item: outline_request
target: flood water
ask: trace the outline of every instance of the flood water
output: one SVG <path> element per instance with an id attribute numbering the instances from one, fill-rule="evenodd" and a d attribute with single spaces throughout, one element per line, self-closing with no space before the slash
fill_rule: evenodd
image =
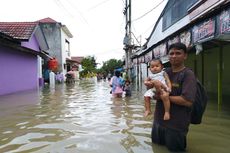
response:
<path id="1" fill-rule="evenodd" d="M 150 136 L 152 124 L 152 117 L 143 118 L 144 107 L 143 96 L 142 92 L 134 90 L 130 98 L 126 97 L 119 99 L 111 98 L 110 89 L 108 82 L 93 80 L 82 80 L 72 85 L 66 85 L 64 84 L 56 85 L 55 89 L 46 87 L 38 91 L 30 91 L 4 96 L 0 96 L 0 153 L 25 153 L 29 152 L 42 153 L 138 153 L 167 153 L 169 152 L 164 146 L 152 145 Z M 219 111 L 216 102 L 209 102 L 203 121 L 202 125 L 191 125 L 187 140 L 187 153 L 228 153 L 230 149 L 230 107 L 222 107 Z"/>

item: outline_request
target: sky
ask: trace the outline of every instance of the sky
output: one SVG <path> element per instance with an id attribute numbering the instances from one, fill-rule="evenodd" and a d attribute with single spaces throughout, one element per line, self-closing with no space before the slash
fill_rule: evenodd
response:
<path id="1" fill-rule="evenodd" d="M 29 22 L 38 20 L 49 17 L 67 26 L 73 36 L 70 40 L 70 48 L 71 56 L 94 56 L 97 62 L 101 64 L 104 61 L 115 58 L 116 59 L 122 59 L 125 54 L 123 42 L 125 34 L 125 27 L 126 23 L 123 11 L 125 7 L 125 0 L 0 0 L 1 4 L 0 14 L 0 22 Z M 132 16 L 131 17 L 131 30 L 133 34 L 132 37 L 136 42 L 142 45 L 146 42 L 146 38 L 149 37 L 158 18 L 167 1 L 168 0 L 132 0 L 131 3 Z"/>

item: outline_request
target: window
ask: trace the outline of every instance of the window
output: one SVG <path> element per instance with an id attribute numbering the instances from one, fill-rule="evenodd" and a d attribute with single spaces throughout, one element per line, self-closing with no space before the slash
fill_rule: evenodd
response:
<path id="1" fill-rule="evenodd" d="M 68 40 L 65 40 L 65 49 L 68 56 L 70 56 L 70 45 Z"/>
<path id="2" fill-rule="evenodd" d="M 165 30 L 172 25 L 182 18 L 186 15 L 189 8 L 194 4 L 200 0 L 170 0 L 165 10 L 166 10 L 163 16 L 163 31 Z"/>

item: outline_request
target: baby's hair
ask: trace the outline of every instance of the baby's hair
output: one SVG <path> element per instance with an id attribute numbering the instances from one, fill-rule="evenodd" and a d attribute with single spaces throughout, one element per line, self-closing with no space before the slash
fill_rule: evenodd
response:
<path id="1" fill-rule="evenodd" d="M 163 64 L 160 58 L 154 58 L 156 59 L 152 59 L 150 62 L 150 64 L 151 66 L 151 62 L 157 61 L 158 62 L 162 65 L 163 65 Z"/>

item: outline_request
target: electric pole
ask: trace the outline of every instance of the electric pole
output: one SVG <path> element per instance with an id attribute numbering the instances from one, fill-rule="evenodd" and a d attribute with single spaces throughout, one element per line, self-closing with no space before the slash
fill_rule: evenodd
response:
<path id="1" fill-rule="evenodd" d="M 130 78 L 131 72 L 130 73 L 131 63 L 131 58 L 132 48 L 131 39 L 132 41 L 131 36 L 131 0 L 126 0 L 124 12 L 123 12 L 126 18 L 126 24 L 125 29 L 126 31 L 123 43 L 125 46 L 124 45 L 125 55 L 125 68 L 128 74 L 129 79 Z"/>

